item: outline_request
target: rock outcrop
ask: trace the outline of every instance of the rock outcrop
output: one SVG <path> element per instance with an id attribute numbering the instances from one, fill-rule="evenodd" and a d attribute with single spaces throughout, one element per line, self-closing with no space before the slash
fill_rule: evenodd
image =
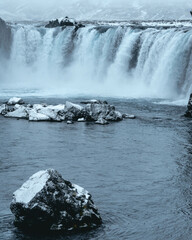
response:
<path id="1" fill-rule="evenodd" d="M 115 109 L 115 106 L 108 104 L 106 101 L 92 100 L 83 101 L 84 105 L 75 104 L 68 101 L 64 104 L 55 105 L 39 104 L 24 104 L 24 101 L 20 98 L 14 97 L 10 99 L 4 104 L 0 105 L 0 114 L 5 117 L 21 119 L 26 119 L 30 121 L 54 121 L 58 122 L 65 121 L 68 123 L 79 122 L 94 122 L 97 124 L 104 125 L 110 122 L 115 122 L 120 121 L 127 118 L 134 119 L 135 117 L 134 115 L 124 114 L 121 113 Z"/>
<path id="2" fill-rule="evenodd" d="M 67 17 L 64 18 L 56 19 L 49 21 L 49 23 L 44 27 L 49 28 L 62 27 L 66 28 L 65 27 L 71 26 L 75 27 L 76 30 L 80 28 L 84 27 L 86 26 L 81 23 L 76 22 L 75 20 Z"/>
<path id="3" fill-rule="evenodd" d="M 96 227 L 102 225 L 102 220 L 93 201 L 90 193 L 81 187 L 63 179 L 61 175 L 56 171 L 52 169 L 38 172 L 30 177 L 13 195 L 13 199 L 10 206 L 12 212 L 15 216 L 15 225 L 23 230 L 46 231 L 80 231 L 84 229 L 88 230 Z"/>
<path id="4" fill-rule="evenodd" d="M 187 109 L 187 110 L 184 116 L 187 117 L 192 117 L 192 92 L 191 94 L 188 102 Z"/>

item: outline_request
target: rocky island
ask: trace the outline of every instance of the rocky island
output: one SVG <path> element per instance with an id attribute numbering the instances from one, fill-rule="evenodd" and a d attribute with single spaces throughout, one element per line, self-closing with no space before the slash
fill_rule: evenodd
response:
<path id="1" fill-rule="evenodd" d="M 64 104 L 55 105 L 39 104 L 25 104 L 22 98 L 13 97 L 9 99 L 5 104 L 0 105 L 0 114 L 8 118 L 26 119 L 30 121 L 54 121 L 59 122 L 66 121 L 67 123 L 80 122 L 95 122 L 93 123 L 104 125 L 110 122 L 115 122 L 120 121 L 126 118 L 134 119 L 135 115 L 123 114 L 115 109 L 115 106 L 111 105 L 106 101 L 92 100 L 83 101 L 80 103 L 84 105 L 82 105 L 73 103 L 68 101 Z"/>

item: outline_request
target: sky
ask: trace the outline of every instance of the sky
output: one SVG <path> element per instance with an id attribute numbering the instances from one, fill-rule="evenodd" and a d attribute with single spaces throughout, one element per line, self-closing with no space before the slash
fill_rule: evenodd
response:
<path id="1" fill-rule="evenodd" d="M 0 0 L 0 17 L 1 17 L 8 21 L 17 20 L 48 20 L 53 18 L 57 18 L 66 16 L 73 17 L 79 20 L 130 20 L 139 19 L 143 20 L 164 19 L 190 19 L 189 11 L 192 9 L 192 5 L 189 0 L 104 0 L 36 0 Z"/>

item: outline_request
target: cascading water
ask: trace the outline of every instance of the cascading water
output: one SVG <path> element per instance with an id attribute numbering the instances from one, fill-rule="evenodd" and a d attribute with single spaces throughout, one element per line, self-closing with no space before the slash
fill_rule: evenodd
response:
<path id="1" fill-rule="evenodd" d="M 10 54 L 5 56 L 1 53 L 0 60 L 3 64 L 0 70 L 1 88 L 26 88 L 41 89 L 46 90 L 48 94 L 57 94 L 78 95 L 78 94 L 127 97 L 155 97 L 172 98 L 185 97 L 189 94 L 192 84 L 192 27 L 175 28 L 156 28 L 133 26 L 99 26 L 88 25 L 77 30 L 73 27 L 48 29 L 32 25 L 21 25 L 17 24 L 12 26 L 12 40 L 10 43 Z"/>

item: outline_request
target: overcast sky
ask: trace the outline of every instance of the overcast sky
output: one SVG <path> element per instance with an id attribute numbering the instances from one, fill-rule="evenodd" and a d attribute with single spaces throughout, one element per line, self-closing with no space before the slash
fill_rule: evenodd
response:
<path id="1" fill-rule="evenodd" d="M 141 18 L 147 20 L 147 18 L 154 19 L 169 18 L 175 19 L 190 18 L 189 10 L 192 8 L 192 5 L 189 0 L 0 0 L 0 16 L 6 20 L 46 20 L 67 15 L 79 19 L 137 19 Z"/>

